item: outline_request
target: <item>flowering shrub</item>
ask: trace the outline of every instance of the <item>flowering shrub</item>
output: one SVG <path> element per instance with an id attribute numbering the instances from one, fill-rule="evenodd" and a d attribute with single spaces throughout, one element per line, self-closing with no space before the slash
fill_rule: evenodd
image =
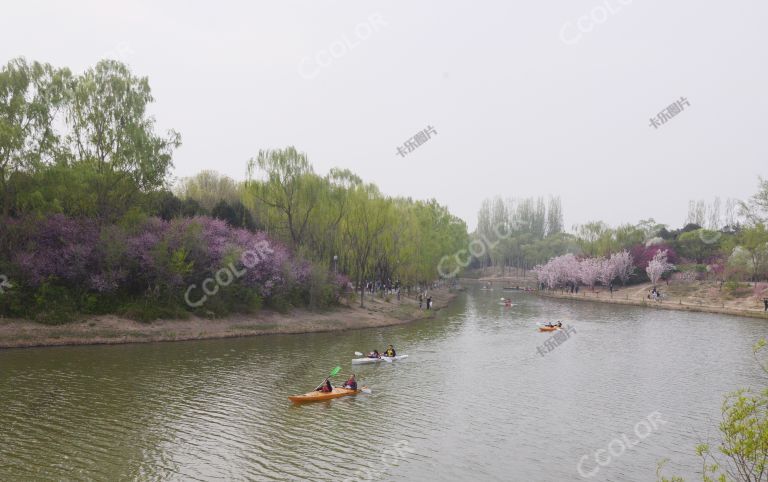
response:
<path id="1" fill-rule="evenodd" d="M 154 314 L 158 307 L 172 307 L 171 313 L 178 314 L 186 288 L 213 276 L 226 266 L 243 273 L 216 296 L 214 302 L 206 304 L 203 311 L 218 314 L 234 311 L 249 311 L 261 305 L 261 300 L 281 299 L 282 305 L 309 302 L 311 290 L 317 291 L 323 284 L 323 296 L 312 300 L 313 305 L 325 304 L 335 299 L 340 289 L 338 280 L 328 272 L 315 273 L 311 262 L 294 257 L 285 246 L 271 239 L 264 233 L 229 227 L 224 221 L 207 217 L 181 218 L 166 221 L 159 218 L 148 218 L 130 223 L 101 226 L 94 219 L 77 219 L 56 215 L 40 220 L 8 220 L 0 233 L 0 264 L 20 285 L 20 296 L 31 302 L 0 305 L 0 313 L 12 316 L 35 317 L 46 305 L 75 306 L 82 312 L 107 311 L 117 305 L 130 306 L 129 312 L 143 311 L 136 306 L 153 307 Z M 56 302 L 45 300 L 55 295 Z"/>
<path id="2" fill-rule="evenodd" d="M 656 256 L 659 251 L 666 251 L 667 259 L 670 263 L 677 263 L 679 259 L 676 251 L 669 246 L 663 243 L 648 246 L 640 245 L 633 247 L 630 251 L 635 266 L 638 272 L 645 272 L 649 262 Z"/>

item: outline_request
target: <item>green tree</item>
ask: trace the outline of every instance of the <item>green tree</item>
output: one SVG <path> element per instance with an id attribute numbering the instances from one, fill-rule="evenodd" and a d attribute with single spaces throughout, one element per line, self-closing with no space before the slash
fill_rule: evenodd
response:
<path id="1" fill-rule="evenodd" d="M 57 70 L 50 65 L 37 62 L 29 63 L 24 58 L 16 58 L 0 68 L 0 198 L 1 214 L 7 216 L 15 206 L 15 194 L 20 191 L 13 186 L 19 173 L 34 171 L 54 157 L 59 145 L 59 136 L 54 127 L 54 120 L 65 101 L 65 86 L 71 74 L 67 69 Z"/>
<path id="2" fill-rule="evenodd" d="M 357 283 L 361 295 L 360 306 L 364 306 L 364 297 L 365 283 L 371 271 L 373 258 L 381 248 L 383 238 L 382 234 L 391 220 L 390 215 L 392 206 L 390 201 L 382 197 L 375 185 L 362 185 L 354 188 L 350 194 L 350 203 L 349 210 L 344 223 L 344 248 L 348 251 L 352 266 L 352 274 Z"/>
<path id="3" fill-rule="evenodd" d="M 261 150 L 255 159 L 250 159 L 248 167 L 249 179 L 247 191 L 258 203 L 266 207 L 265 219 L 269 219 L 269 225 L 278 225 L 282 235 L 287 234 L 288 239 L 296 246 L 302 245 L 305 239 L 311 216 L 317 206 L 321 185 L 319 178 L 314 173 L 305 153 L 300 153 L 293 146 L 284 149 L 272 150 Z M 260 174 L 265 176 L 264 180 L 255 179 Z"/>
<path id="4" fill-rule="evenodd" d="M 209 170 L 204 170 L 194 176 L 187 178 L 181 180 L 174 190 L 181 199 L 194 199 L 206 210 L 211 212 L 218 203 L 222 200 L 231 205 L 241 200 L 242 194 L 241 186 L 232 179 L 215 171 Z"/>
<path id="5" fill-rule="evenodd" d="M 737 238 L 740 247 L 748 253 L 751 261 L 752 279 L 756 281 L 766 276 L 766 266 L 768 263 L 768 231 L 766 231 L 765 225 L 760 223 L 752 227 L 742 229 Z"/>
<path id="6" fill-rule="evenodd" d="M 124 64 L 111 60 L 104 60 L 72 81 L 67 119 L 70 129 L 68 140 L 74 163 L 84 166 L 90 171 L 92 188 L 96 198 L 96 209 L 102 219 L 113 219 L 118 217 L 137 201 L 139 195 L 164 187 L 172 163 L 172 151 L 180 145 L 180 134 L 170 130 L 165 137 L 155 134 L 155 121 L 147 112 L 147 107 L 153 100 L 147 77 L 135 77 Z"/>
<path id="7" fill-rule="evenodd" d="M 720 245 L 719 237 L 717 232 L 701 228 L 680 234 L 677 239 L 676 246 L 679 254 L 698 263 L 702 263 L 716 255 L 719 251 Z"/>

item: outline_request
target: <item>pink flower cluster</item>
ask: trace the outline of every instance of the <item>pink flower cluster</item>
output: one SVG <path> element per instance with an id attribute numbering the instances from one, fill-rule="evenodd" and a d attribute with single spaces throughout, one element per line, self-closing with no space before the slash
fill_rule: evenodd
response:
<path id="1" fill-rule="evenodd" d="M 552 289 L 582 284 L 593 288 L 599 281 L 602 285 L 607 286 L 617 279 L 626 282 L 635 270 L 632 256 L 627 250 L 615 253 L 608 258 L 601 257 L 580 259 L 572 254 L 567 254 L 553 258 L 545 264 L 536 266 L 534 270 L 538 278 L 539 282 Z"/>

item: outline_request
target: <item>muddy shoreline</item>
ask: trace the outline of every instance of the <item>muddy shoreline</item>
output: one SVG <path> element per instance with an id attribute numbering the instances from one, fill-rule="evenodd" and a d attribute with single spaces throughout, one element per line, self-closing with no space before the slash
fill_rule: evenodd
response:
<path id="1" fill-rule="evenodd" d="M 341 331 L 390 326 L 434 318 L 436 312 L 450 304 L 457 294 L 442 288 L 430 291 L 433 301 L 433 310 L 419 309 L 418 302 L 414 297 L 403 296 L 399 302 L 394 295 L 389 299 L 366 296 L 364 309 L 359 307 L 359 295 L 352 295 L 335 308 L 320 312 L 297 309 L 286 313 L 264 310 L 254 315 L 235 315 L 219 319 L 209 319 L 196 317 L 180 320 L 158 320 L 147 324 L 113 315 L 93 317 L 67 324 L 51 326 L 24 320 L 0 319 L 0 349 L 82 345 L 162 342 L 229 338 L 277 334 L 298 334 Z"/>

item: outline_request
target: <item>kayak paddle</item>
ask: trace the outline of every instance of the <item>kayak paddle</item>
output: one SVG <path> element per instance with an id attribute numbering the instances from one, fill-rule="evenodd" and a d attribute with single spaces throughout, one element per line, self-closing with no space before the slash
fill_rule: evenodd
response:
<path id="1" fill-rule="evenodd" d="M 356 351 L 354 354 L 359 357 L 363 356 L 363 353 Z"/>
<path id="2" fill-rule="evenodd" d="M 330 371 L 329 378 L 335 376 L 341 371 L 341 367 L 340 366 L 336 366 L 331 372 Z"/>
<path id="3" fill-rule="evenodd" d="M 367 394 L 372 394 L 372 390 L 366 387 L 365 387 L 361 389 L 361 392 Z"/>

